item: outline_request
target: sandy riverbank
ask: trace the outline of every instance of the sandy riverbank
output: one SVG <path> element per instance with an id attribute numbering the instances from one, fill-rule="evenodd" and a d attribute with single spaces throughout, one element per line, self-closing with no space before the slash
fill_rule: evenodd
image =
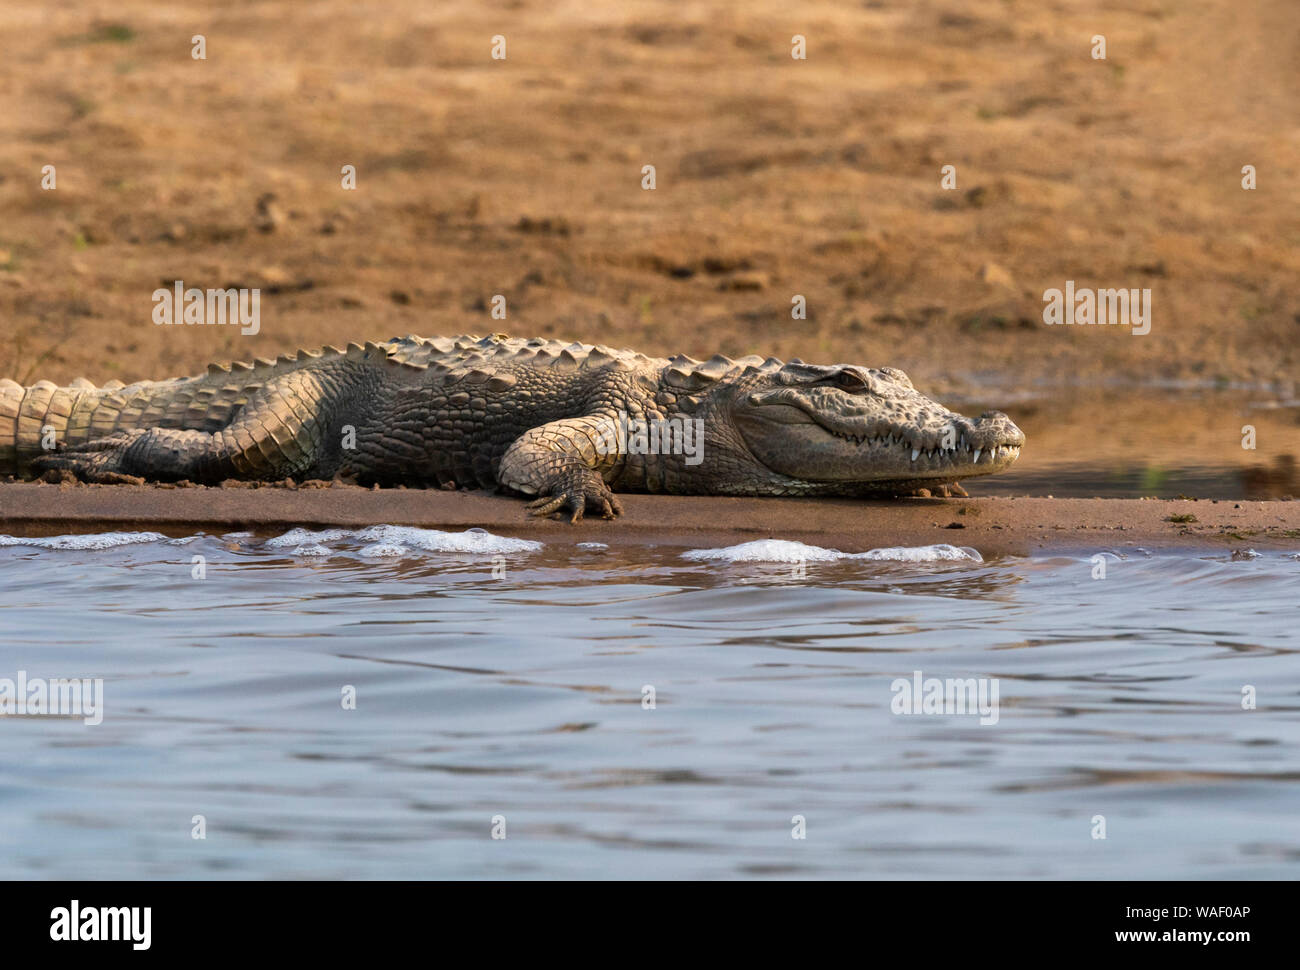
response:
<path id="1" fill-rule="evenodd" d="M 550 542 L 623 541 L 698 546 L 731 544 L 771 536 L 852 551 L 887 546 L 945 543 L 974 547 L 985 555 L 1034 553 L 1049 550 L 1161 548 L 1270 549 L 1300 551 L 1300 502 L 1018 498 L 1014 497 L 866 501 L 622 495 L 626 515 L 617 521 L 585 520 L 577 525 L 527 517 L 521 500 L 488 494 L 396 489 L 373 491 L 352 487 L 313 488 L 175 488 L 19 483 L 0 485 L 0 530 L 12 534 L 48 534 L 122 528 L 179 531 L 231 529 L 281 529 L 299 525 L 356 527 L 384 523 L 459 530 L 477 526 L 500 534 L 525 535 Z"/>
<path id="2" fill-rule="evenodd" d="M 227 4 L 77 1 L 5 4 L 0 14 L 0 87 L 7 99 L 0 134 L 0 379 L 157 379 L 200 372 L 211 361 L 242 360 L 335 342 L 495 331 L 609 343 L 655 354 L 750 354 L 898 366 L 931 392 L 988 395 L 999 408 L 1040 381 L 1293 383 L 1297 370 L 1296 232 L 1292 199 L 1298 133 L 1291 89 L 1296 36 L 1293 2 L 1098 5 L 1091 3 L 879 3 L 613 4 L 513 2 L 505 14 L 492 5 L 394 0 L 376 11 L 340 0 Z M 1045 327 L 1043 293 L 1069 280 L 1081 287 L 1150 288 L 1154 309 L 1151 333 L 1137 340 L 1123 327 Z M 262 326 L 255 336 L 227 326 L 156 327 L 151 293 L 180 279 L 190 286 L 260 288 Z M 1176 411 L 1152 413 L 1147 438 L 1167 436 L 1192 423 Z M 508 59 L 491 59 L 493 35 L 509 36 Z M 207 36 L 207 60 L 191 58 L 191 36 Z M 488 315 L 494 294 L 509 301 L 506 321 Z M 791 59 L 793 34 L 807 37 L 807 59 Z M 1108 37 L 1107 59 L 1093 59 L 1091 37 Z M 1259 170 L 1257 189 L 1241 188 L 1245 164 Z M 791 318 L 793 296 L 807 298 L 807 319 Z M 656 189 L 641 188 L 644 165 L 656 166 Z M 342 166 L 356 167 L 356 190 L 342 187 Z M 44 165 L 57 169 L 57 188 L 41 188 Z M 1103 391 L 1096 409 L 1115 410 Z"/>

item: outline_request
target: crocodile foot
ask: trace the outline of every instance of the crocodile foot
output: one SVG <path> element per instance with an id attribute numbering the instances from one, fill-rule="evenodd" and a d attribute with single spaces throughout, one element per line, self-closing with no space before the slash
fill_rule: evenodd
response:
<path id="1" fill-rule="evenodd" d="M 621 504 L 600 476 L 590 468 L 574 467 L 559 473 L 545 490 L 546 494 L 527 505 L 530 515 L 537 516 L 549 516 L 561 510 L 572 512 L 570 522 L 575 523 L 583 518 L 584 512 L 588 510 L 601 513 L 602 518 L 612 519 L 623 513 Z"/>
<path id="2" fill-rule="evenodd" d="M 31 463 L 31 469 L 40 478 L 51 472 L 70 472 L 83 482 L 102 484 L 139 484 L 144 480 L 129 473 L 126 457 L 127 448 L 148 432 L 143 429 L 119 432 L 72 447 L 59 444 L 55 452 L 34 458 Z"/>
<path id="3" fill-rule="evenodd" d="M 952 497 L 969 497 L 964 488 L 957 481 L 929 488 L 920 488 L 911 493 L 911 497 L 918 497 L 922 498 L 939 497 L 947 498 Z"/>

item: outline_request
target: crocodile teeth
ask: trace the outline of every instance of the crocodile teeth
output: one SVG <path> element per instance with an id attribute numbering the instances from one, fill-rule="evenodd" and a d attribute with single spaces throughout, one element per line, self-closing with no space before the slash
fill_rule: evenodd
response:
<path id="1" fill-rule="evenodd" d="M 974 452 L 973 463 L 978 464 L 980 456 L 983 449 L 981 448 L 976 448 Z"/>
<path id="2" fill-rule="evenodd" d="M 915 462 L 920 454 L 919 450 L 914 448 L 911 453 L 911 461 Z"/>

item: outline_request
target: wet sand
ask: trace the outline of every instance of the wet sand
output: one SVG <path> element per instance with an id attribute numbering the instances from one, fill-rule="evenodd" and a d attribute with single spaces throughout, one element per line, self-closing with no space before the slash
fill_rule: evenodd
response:
<path id="1" fill-rule="evenodd" d="M 943 543 L 974 547 L 984 555 L 1029 554 L 1046 550 L 1117 550 L 1143 548 L 1300 549 L 1300 502 L 1011 497 L 881 500 L 762 499 L 694 496 L 620 495 L 626 514 L 615 522 L 586 518 L 580 523 L 528 517 L 520 499 L 483 493 L 393 489 L 375 491 L 343 485 L 324 488 L 171 488 L 152 486 L 98 486 L 13 483 L 0 485 L 0 530 L 13 535 L 117 529 L 173 531 L 244 529 L 280 530 L 295 526 L 361 527 L 382 523 L 457 530 L 478 526 L 498 534 L 523 535 L 549 542 L 646 542 L 684 546 L 719 546 L 772 537 L 794 540 L 855 552 L 881 547 Z"/>

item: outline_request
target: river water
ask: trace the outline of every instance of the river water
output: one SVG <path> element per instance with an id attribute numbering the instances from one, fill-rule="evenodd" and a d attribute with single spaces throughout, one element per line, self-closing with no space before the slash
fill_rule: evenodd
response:
<path id="1" fill-rule="evenodd" d="M 544 546 L 488 535 L 377 528 L 357 534 L 105 535 L 60 540 L 0 539 L 0 679 L 102 678 L 102 723 L 31 712 L 0 717 L 0 847 L 7 877 L 668 878 L 784 877 L 909 878 L 1297 878 L 1300 868 L 1300 674 L 1295 633 L 1300 552 L 1107 554 L 1104 579 L 1088 554 L 982 560 L 977 552 L 939 546 L 854 557 L 776 542 L 719 552 L 663 546 Z M 982 709 L 956 707 L 968 678 Z"/>

